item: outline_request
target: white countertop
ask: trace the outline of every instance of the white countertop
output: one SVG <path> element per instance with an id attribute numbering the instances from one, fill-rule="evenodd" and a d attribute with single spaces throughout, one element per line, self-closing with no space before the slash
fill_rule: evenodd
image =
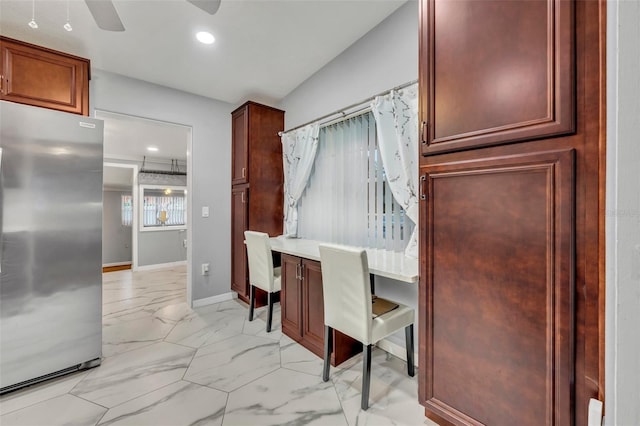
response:
<path id="1" fill-rule="evenodd" d="M 414 283 L 418 281 L 418 259 L 405 256 L 403 253 L 379 249 L 366 249 L 368 260 L 370 273 L 376 275 L 385 277 L 409 283 Z M 279 237 L 270 238 L 271 247 L 273 251 L 279 252 L 313 260 L 320 261 L 319 249 L 318 246 L 324 242 L 312 240 L 292 238 Z"/>

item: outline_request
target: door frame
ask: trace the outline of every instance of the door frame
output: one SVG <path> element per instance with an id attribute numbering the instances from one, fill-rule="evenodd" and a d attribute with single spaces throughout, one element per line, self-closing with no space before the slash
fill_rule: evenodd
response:
<path id="1" fill-rule="evenodd" d="M 131 237 L 132 262 L 131 269 L 135 272 L 138 268 L 138 218 L 135 213 L 138 206 L 138 200 L 139 198 L 137 189 L 138 185 L 138 173 L 139 169 L 138 165 L 134 164 L 114 163 L 116 162 L 103 161 L 103 167 L 107 167 L 126 168 L 131 169 L 132 177 L 131 183 L 132 203 L 132 209 L 134 213 L 132 220 L 132 239 Z"/>
<path id="2" fill-rule="evenodd" d="M 94 118 L 103 119 L 98 116 L 103 113 L 128 117 L 182 127 L 188 132 L 186 151 L 187 165 L 187 256 L 186 260 L 187 266 L 186 302 L 190 308 L 193 304 L 193 294 L 192 289 L 193 277 L 192 264 L 193 216 L 193 159 L 192 155 L 193 151 L 193 126 L 149 117 L 144 117 L 136 115 L 96 108 L 94 111 Z M 135 166 L 135 174 L 133 184 L 133 196 L 134 208 L 137 208 L 137 200 L 139 191 L 137 189 L 139 168 L 137 164 L 113 163 L 122 166 Z M 137 216 L 134 212 L 134 232 L 131 233 L 135 235 L 135 250 L 132 256 L 132 271 L 138 270 L 137 235 L 138 223 Z M 134 247 L 132 241 L 132 251 Z"/>

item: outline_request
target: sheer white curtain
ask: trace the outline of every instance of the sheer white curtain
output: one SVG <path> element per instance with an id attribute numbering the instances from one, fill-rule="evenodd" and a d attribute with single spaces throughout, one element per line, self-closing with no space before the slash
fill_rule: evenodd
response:
<path id="1" fill-rule="evenodd" d="M 299 202 L 299 236 L 304 238 L 356 246 L 376 248 L 398 251 L 404 251 L 412 229 L 412 224 L 405 220 L 404 211 L 394 200 L 385 178 L 378 151 L 376 132 L 376 124 L 370 111 L 362 114 L 322 128 L 319 135 L 319 144 L 313 170 L 306 189 Z"/>
<path id="2" fill-rule="evenodd" d="M 391 191 L 395 199 L 402 207 L 411 221 L 416 225 L 418 221 L 418 199 L 416 190 L 418 185 L 418 85 L 414 84 L 403 89 L 393 90 L 387 95 L 377 97 L 371 104 L 372 111 L 376 121 L 379 150 L 383 165 Z M 404 253 L 408 256 L 417 257 L 417 227 L 414 227 L 413 233 Z"/>
<path id="3" fill-rule="evenodd" d="M 314 163 L 318 142 L 318 135 L 319 125 L 315 123 L 293 131 L 282 134 L 284 181 L 284 235 L 291 237 L 297 237 L 298 221 L 298 200 L 305 189 Z"/>

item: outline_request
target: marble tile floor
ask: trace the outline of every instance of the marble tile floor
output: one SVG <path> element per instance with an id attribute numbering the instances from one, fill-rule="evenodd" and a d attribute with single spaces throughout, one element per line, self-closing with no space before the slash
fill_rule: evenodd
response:
<path id="1" fill-rule="evenodd" d="M 322 360 L 281 333 L 279 304 L 275 306 L 273 332 L 265 333 L 266 309 L 256 309 L 257 318 L 252 322 L 247 321 L 247 306 L 234 300 L 194 309 L 189 308 L 185 302 L 186 267 L 142 272 L 120 271 L 103 274 L 103 361 L 101 366 L 48 381 L 0 397 L 0 426 L 25 425 L 47 426 L 62 425 L 151 425 L 155 426 L 206 425 L 436 425 L 424 417 L 424 411 L 417 401 L 417 379 L 407 377 L 405 363 L 379 349 L 374 349 L 369 411 L 360 410 L 362 356 L 357 356 L 331 371 L 331 381 L 324 383 L 321 378 Z"/>

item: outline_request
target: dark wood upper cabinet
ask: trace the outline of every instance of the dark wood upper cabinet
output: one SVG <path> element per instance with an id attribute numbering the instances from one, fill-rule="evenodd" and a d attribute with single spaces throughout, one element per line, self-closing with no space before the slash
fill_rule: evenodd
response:
<path id="1" fill-rule="evenodd" d="M 232 185 L 248 183 L 249 148 L 248 143 L 248 108 L 241 108 L 232 113 L 232 127 L 233 131 L 232 142 Z"/>
<path id="2" fill-rule="evenodd" d="M 89 116 L 89 77 L 90 67 L 89 60 L 10 39 L 0 36 L 1 67 L 0 74 L 1 89 L 0 99 L 25 104 Z"/>
<path id="3" fill-rule="evenodd" d="M 426 155 L 567 134 L 575 131 L 574 46 L 574 2 L 567 0 L 538 0 L 516 1 L 490 0 L 421 0 L 421 15 L 419 76 L 421 89 L 420 114 L 422 125 L 422 153 Z"/>
<path id="4" fill-rule="evenodd" d="M 247 102 L 232 112 L 232 261 L 231 288 L 237 292 L 240 299 L 246 302 L 249 295 L 246 250 L 244 246 L 244 230 L 251 230 L 268 233 L 271 237 L 282 234 L 283 220 L 283 166 L 282 147 L 278 132 L 284 129 L 284 111 L 252 102 Z M 256 293 L 258 306 L 262 305 L 266 299 L 266 293 L 259 289 Z"/>
<path id="5" fill-rule="evenodd" d="M 424 405 L 433 414 L 455 424 L 484 425 L 571 425 L 574 360 L 574 226 L 574 150 L 485 157 L 479 152 L 474 160 L 445 162 L 423 168 L 428 204 L 420 221 L 427 224 L 422 247 L 427 259 L 421 272 L 427 285 L 420 299 L 426 301 L 424 323 L 426 334 L 419 366 L 425 366 Z"/>

